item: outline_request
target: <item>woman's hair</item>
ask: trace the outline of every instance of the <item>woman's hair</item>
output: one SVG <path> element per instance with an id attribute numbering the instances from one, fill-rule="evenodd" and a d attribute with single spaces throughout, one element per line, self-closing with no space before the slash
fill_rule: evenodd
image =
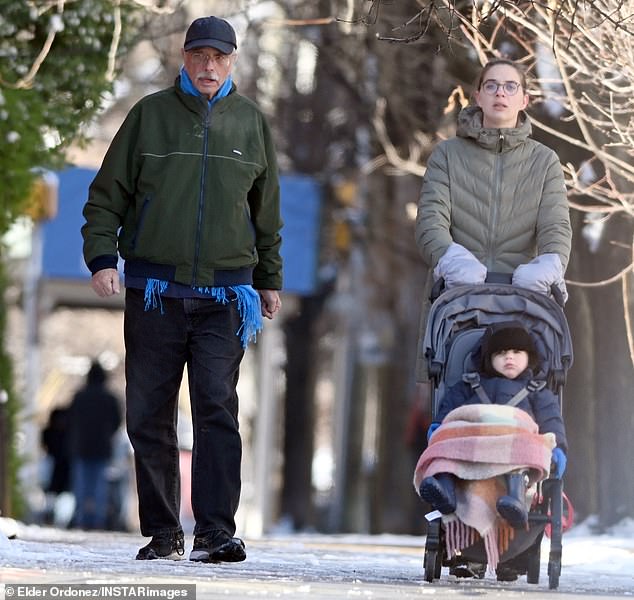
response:
<path id="1" fill-rule="evenodd" d="M 481 70 L 475 86 L 474 91 L 479 90 L 486 77 L 486 75 L 491 68 L 498 65 L 506 65 L 512 67 L 518 73 L 523 91 L 526 93 L 526 72 L 524 68 L 515 62 L 511 60 L 503 58 L 495 58 L 486 63 Z"/>

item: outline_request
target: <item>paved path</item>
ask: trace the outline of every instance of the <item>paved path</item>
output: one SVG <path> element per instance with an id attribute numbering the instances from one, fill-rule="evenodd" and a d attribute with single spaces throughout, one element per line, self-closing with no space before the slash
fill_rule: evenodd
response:
<path id="1" fill-rule="evenodd" d="M 432 584 L 423 583 L 422 563 L 424 539 L 406 536 L 322 536 L 298 535 L 247 541 L 248 558 L 244 563 L 220 565 L 193 563 L 189 561 L 136 561 L 133 556 L 144 541 L 139 535 L 115 533 L 94 533 L 27 527 L 22 530 L 18 539 L 0 542 L 0 600 L 4 600 L 2 584 L 7 588 L 11 584 L 166 584 L 176 587 L 195 583 L 197 599 L 235 598 L 240 600 L 253 597 L 328 600 L 333 598 L 387 600 L 429 597 L 446 598 L 473 596 L 516 598 L 532 593 L 539 597 L 550 593 L 544 563 L 539 585 L 528 585 L 523 578 L 513 583 L 500 583 L 489 577 L 482 581 L 450 579 L 444 569 L 442 581 Z M 583 565 L 567 569 L 564 564 L 560 588 L 570 598 L 589 594 L 608 597 L 634 595 L 634 572 L 613 574 L 597 571 Z M 189 551 L 192 537 L 186 537 Z"/>

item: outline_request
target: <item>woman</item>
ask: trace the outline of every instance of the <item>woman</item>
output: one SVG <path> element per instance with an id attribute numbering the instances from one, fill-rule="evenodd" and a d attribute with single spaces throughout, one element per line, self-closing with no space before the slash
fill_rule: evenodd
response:
<path id="1" fill-rule="evenodd" d="M 512 274 L 512 284 L 548 293 L 552 284 L 557 284 L 566 297 L 563 277 L 571 248 L 571 230 L 564 178 L 559 159 L 553 150 L 530 138 L 532 124 L 524 110 L 528 104 L 525 74 L 519 66 L 507 59 L 495 59 L 483 66 L 474 93 L 475 104 L 462 110 L 459 116 L 456 136 L 439 143 L 429 158 L 419 200 L 415 239 L 430 271 L 424 295 L 425 301 L 421 316 L 421 333 L 425 327 L 429 306 L 428 296 L 434 281 L 443 277 L 447 286 L 484 283 L 488 272 Z M 418 356 L 418 381 L 428 381 L 427 366 L 423 356 Z"/>

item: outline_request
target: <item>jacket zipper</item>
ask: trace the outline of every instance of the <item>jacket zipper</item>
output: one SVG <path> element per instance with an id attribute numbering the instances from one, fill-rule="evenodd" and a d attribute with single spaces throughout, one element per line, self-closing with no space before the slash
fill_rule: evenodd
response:
<path id="1" fill-rule="evenodd" d="M 207 109 L 203 121 L 203 149 L 199 198 L 195 250 L 193 272 L 193 286 L 197 285 L 197 271 L 199 259 L 202 230 L 206 175 L 207 165 L 208 136 L 210 120 L 211 109 L 207 102 Z"/>
<path id="2" fill-rule="evenodd" d="M 495 158 L 494 175 L 494 190 L 493 199 L 490 216 L 490 227 L 489 246 L 487 254 L 487 270 L 493 269 L 493 259 L 495 239 L 497 236 L 497 229 L 499 217 L 500 194 L 502 174 L 502 154 L 504 139 L 504 134 L 500 130 L 499 135 Z"/>

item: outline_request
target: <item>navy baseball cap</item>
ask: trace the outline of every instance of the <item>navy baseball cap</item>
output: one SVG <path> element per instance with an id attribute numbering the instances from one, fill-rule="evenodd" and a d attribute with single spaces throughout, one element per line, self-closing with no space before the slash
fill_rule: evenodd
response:
<path id="1" fill-rule="evenodd" d="M 209 16 L 196 19 L 190 25 L 186 33 L 184 49 L 186 51 L 204 47 L 212 47 L 218 50 L 224 54 L 231 54 L 237 47 L 235 31 L 228 21 L 214 16 Z"/>

